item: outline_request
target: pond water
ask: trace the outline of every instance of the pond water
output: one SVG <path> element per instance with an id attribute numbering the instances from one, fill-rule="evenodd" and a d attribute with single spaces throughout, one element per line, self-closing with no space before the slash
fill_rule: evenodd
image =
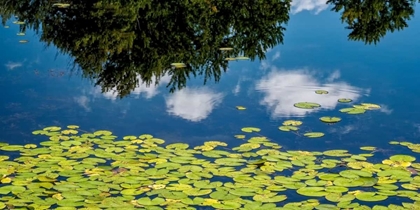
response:
<path id="1" fill-rule="evenodd" d="M 40 39 L 42 30 L 37 33 L 31 28 L 26 29 L 24 36 L 17 36 L 23 26 L 13 23 L 17 18 L 9 19 L 0 30 L 0 84 L 2 91 L 0 118 L 1 126 L 0 142 L 28 147 L 7 147 L 0 151 L 0 155 L 11 156 L 7 162 L 3 157 L 0 172 L 4 176 L 0 185 L 0 208 L 71 209 L 117 208 L 176 209 L 281 209 L 298 209 L 336 209 L 418 209 L 420 179 L 417 175 L 419 153 L 420 122 L 419 118 L 420 92 L 419 86 L 420 44 L 414 40 L 420 35 L 420 19 L 414 16 L 405 30 L 387 34 L 375 45 L 367 45 L 361 41 L 348 41 L 348 31 L 340 21 L 340 14 L 325 10 L 319 13 L 303 11 L 291 15 L 285 30 L 283 43 L 264 50 L 265 59 L 228 61 L 226 73 L 222 71 L 218 83 L 212 77 L 203 86 L 203 75 L 191 76 L 184 88 L 169 91 L 168 85 L 171 81 L 171 74 L 161 74 L 159 79 L 149 75 L 152 85 L 141 84 L 143 77 L 127 73 L 126 77 L 140 78 L 140 83 L 122 97 L 115 87 L 102 88 L 95 84 L 96 78 L 85 76 L 90 73 L 79 63 L 73 68 L 75 56 L 80 60 L 79 51 L 65 51 L 66 39 L 51 42 L 50 46 Z M 391 161 L 374 170 L 353 165 L 364 161 L 363 155 L 344 160 L 349 155 L 323 156 L 314 152 L 307 155 L 319 161 L 333 157 L 344 168 L 308 167 L 308 162 L 292 162 L 293 166 L 273 169 L 269 166 L 283 161 L 287 164 L 305 154 L 289 152 L 290 157 L 282 153 L 276 157 L 256 152 L 264 150 L 321 152 L 332 150 L 347 150 L 351 154 L 373 154 L 366 162 L 378 164 L 393 156 Z M 89 137 L 93 142 L 86 151 L 80 148 L 80 143 L 59 143 L 67 140 L 56 136 L 72 136 L 72 133 L 60 133 L 48 126 L 57 126 L 65 130 L 67 125 L 77 125 L 78 135 L 103 130 L 111 131 L 119 140 L 126 136 L 138 148 L 112 144 L 114 137 L 104 138 L 105 143 L 98 143 L 95 135 L 70 140 L 85 143 Z M 370 185 L 338 183 L 336 177 L 323 179 L 338 187 L 351 189 L 325 190 L 327 183 L 319 185 L 302 184 L 322 173 L 338 173 L 343 170 L 352 170 L 341 182 L 356 182 L 357 178 L 377 177 L 374 188 Z M 165 153 L 146 144 L 135 141 L 144 133 L 166 141 L 161 147 L 174 143 L 171 151 L 165 151 L 166 155 L 148 155 Z M 205 166 L 204 161 L 218 159 L 217 153 L 200 156 L 202 152 L 215 148 L 196 147 L 210 141 L 225 142 L 216 150 L 229 151 L 219 156 L 227 159 L 211 166 Z M 361 114 L 349 114 L 339 111 L 362 103 L 373 103 L 374 109 Z M 89 191 L 92 187 L 78 184 L 82 180 L 96 186 L 99 182 L 124 186 Z M 282 131 L 278 129 L 287 120 L 301 121 L 297 131 Z M 155 167 L 167 161 L 201 168 L 179 170 L 177 166 Z M 314 109 L 301 109 L 294 105 L 299 102 L 313 102 L 321 106 Z M 277 176 L 277 182 L 246 186 L 246 182 L 270 179 Z M 323 116 L 340 117 L 340 122 L 330 124 L 319 121 Z M 111 74 L 105 76 L 110 84 L 122 79 L 124 74 Z M 76 162 L 65 164 L 56 159 L 60 153 Z M 109 153 L 115 152 L 118 157 L 99 154 L 98 148 L 91 145 L 98 145 Z M 212 187 L 202 180 L 233 184 L 224 188 L 216 184 Z M 173 157 L 188 157 L 192 150 L 198 152 L 196 159 L 181 160 Z M 298 173 L 309 177 L 292 181 L 285 177 Z M 303 135 L 309 132 L 321 132 L 325 135 L 316 139 Z M 87 157 L 97 157 L 107 162 L 101 163 L 84 161 Z M 259 155 L 245 154 L 247 149 L 236 151 L 241 144 L 243 148 L 255 147 L 251 151 Z M 165 176 L 170 170 L 190 174 L 186 178 L 179 174 Z M 124 166 L 124 161 L 135 160 L 144 165 L 134 167 L 132 163 Z M 234 175 L 213 171 L 223 167 L 234 167 L 226 170 Z M 33 157 L 34 164 L 13 158 Z M 49 149 L 31 153 L 32 145 Z M 259 132 L 243 132 L 246 127 L 260 128 Z M 159 188 L 167 189 L 167 193 L 179 192 L 184 194 L 159 194 Z M 342 195 L 354 196 L 349 201 L 339 200 Z M 47 183 L 52 185 L 27 187 L 35 183 Z M 329 94 L 316 94 L 315 90 L 326 90 Z M 406 142 L 401 145 L 391 145 L 389 141 Z M 239 171 L 245 165 L 254 172 Z M 44 143 L 49 139 L 58 144 L 52 149 L 53 144 Z M 263 145 L 264 137 L 274 145 Z M 242 145 L 255 136 L 253 144 Z M 338 102 L 344 98 L 352 99 L 349 103 Z M 373 146 L 372 150 L 360 150 L 364 146 Z M 64 166 L 74 166 L 81 163 L 86 164 L 77 168 Z M 70 38 L 83 30 L 68 34 Z M 116 182 L 115 176 L 121 176 L 121 182 Z M 39 131 L 47 127 L 51 129 L 43 133 Z M 258 164 L 251 164 L 255 160 L 264 160 Z M 236 106 L 244 106 L 246 110 L 239 110 Z M 246 135 L 242 140 L 234 135 Z M 400 192 L 392 193 L 396 185 Z M 48 136 L 32 134 L 37 131 Z M 192 66 L 198 69 L 201 61 Z M 149 171 L 156 168 L 167 171 Z M 127 179 L 132 176 L 145 179 Z M 107 71 L 120 71 L 109 67 Z M 112 148 L 125 148 L 118 152 Z M 187 186 L 177 186 L 173 183 L 180 183 Z M 136 156 L 126 151 L 136 151 Z M 142 136 L 142 142 L 150 137 Z M 409 156 L 394 156 L 402 153 Z M 99 169 L 113 172 L 108 174 Z M 173 37 L 175 43 L 180 37 Z M 148 63 L 144 68 L 154 66 Z M 190 149 L 183 149 L 186 143 Z M 77 193 L 83 190 L 91 193 Z M 376 192 L 376 198 L 369 192 Z M 234 158 L 242 160 L 235 163 Z"/>

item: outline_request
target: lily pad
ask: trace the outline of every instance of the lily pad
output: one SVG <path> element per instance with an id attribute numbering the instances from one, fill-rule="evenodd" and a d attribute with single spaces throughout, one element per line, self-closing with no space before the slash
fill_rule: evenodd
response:
<path id="1" fill-rule="evenodd" d="M 163 204 L 165 201 L 165 199 L 157 197 L 158 198 L 151 199 L 148 197 L 143 197 L 139 199 L 138 198 L 137 203 L 141 204 L 139 205 L 150 206 L 154 206 Z"/>
<path id="2" fill-rule="evenodd" d="M 252 132 L 260 132 L 261 130 L 261 129 L 254 127 L 245 127 L 241 129 L 243 132 L 251 133 Z"/>
<path id="3" fill-rule="evenodd" d="M 389 158 L 389 159 L 393 161 L 408 162 L 412 162 L 416 160 L 416 158 L 412 156 L 406 155 L 394 155 Z"/>
<path id="4" fill-rule="evenodd" d="M 339 111 L 344 113 L 351 114 L 362 114 L 366 112 L 366 110 L 361 108 L 342 108 L 344 109 L 340 109 Z"/>
<path id="5" fill-rule="evenodd" d="M 295 103 L 294 106 L 295 107 L 303 109 L 313 109 L 321 107 L 321 105 L 317 103 L 309 102 L 298 102 L 300 103 Z"/>
<path id="6" fill-rule="evenodd" d="M 341 121 L 341 118 L 337 117 L 332 117 L 327 116 L 319 118 L 320 120 L 321 121 L 327 123 L 336 123 Z"/>
<path id="7" fill-rule="evenodd" d="M 298 127 L 292 126 L 281 126 L 280 125 L 279 130 L 284 131 L 297 131 L 298 129 Z"/>
<path id="8" fill-rule="evenodd" d="M 303 135 L 310 138 L 316 138 L 323 137 L 325 134 L 321 132 L 308 132 Z"/>
<path id="9" fill-rule="evenodd" d="M 282 123 L 284 126 L 298 126 L 302 125 L 303 122 L 298 120 L 287 120 Z"/>
<path id="10" fill-rule="evenodd" d="M 342 98 L 338 99 L 338 102 L 343 103 L 348 103 L 352 102 L 352 99 L 346 98 Z"/>
<path id="11" fill-rule="evenodd" d="M 329 92 L 325 90 L 315 90 L 315 93 L 318 94 L 328 94 Z"/>
<path id="12" fill-rule="evenodd" d="M 246 107 L 242 106 L 237 106 L 235 107 L 239 110 L 246 110 Z"/>
<path id="13" fill-rule="evenodd" d="M 376 194 L 375 192 L 361 192 L 355 195 L 355 196 L 358 200 L 372 202 L 382 201 L 387 199 L 388 197 L 388 196 Z"/>

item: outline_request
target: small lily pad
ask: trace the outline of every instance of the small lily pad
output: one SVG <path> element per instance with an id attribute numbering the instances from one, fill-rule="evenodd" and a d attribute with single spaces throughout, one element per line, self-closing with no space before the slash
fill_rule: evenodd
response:
<path id="1" fill-rule="evenodd" d="M 387 199 L 388 197 L 388 196 L 376 194 L 375 192 L 361 192 L 355 195 L 358 200 L 372 202 L 382 201 Z"/>
<path id="2" fill-rule="evenodd" d="M 337 117 L 332 117 L 327 116 L 319 118 L 320 120 L 321 121 L 327 123 L 336 123 L 341 121 L 341 118 Z"/>
<path id="3" fill-rule="evenodd" d="M 303 135 L 310 138 L 316 138 L 323 137 L 325 134 L 321 132 L 308 132 Z"/>
<path id="4" fill-rule="evenodd" d="M 295 103 L 294 106 L 295 107 L 303 109 L 313 109 L 321 107 L 321 105 L 317 103 L 309 102 L 298 102 L 300 103 Z"/>
<path id="5" fill-rule="evenodd" d="M 171 67 L 176 68 L 184 68 L 188 66 L 184 63 L 171 63 Z"/>
<path id="6" fill-rule="evenodd" d="M 246 107 L 242 106 L 237 106 L 235 107 L 239 110 L 246 110 Z"/>
<path id="7" fill-rule="evenodd" d="M 261 129 L 254 127 L 245 127 L 241 129 L 243 132 L 251 133 L 252 132 L 260 132 Z"/>
<path id="8" fill-rule="evenodd" d="M 315 90 L 315 93 L 318 94 L 328 94 L 329 92 L 325 90 Z"/>
<path id="9" fill-rule="evenodd" d="M 346 98 L 342 98 L 338 99 L 338 102 L 343 103 L 348 103 L 352 102 L 352 99 Z"/>
<path id="10" fill-rule="evenodd" d="M 298 120 L 287 120 L 282 123 L 284 126 L 298 126 L 302 125 L 303 122 Z"/>

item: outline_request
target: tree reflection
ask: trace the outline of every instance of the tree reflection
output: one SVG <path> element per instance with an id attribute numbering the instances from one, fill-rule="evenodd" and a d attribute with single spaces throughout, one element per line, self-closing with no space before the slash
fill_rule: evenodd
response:
<path id="1" fill-rule="evenodd" d="M 267 49 L 283 42 L 284 25 L 288 22 L 291 0 L 258 0 L 254 1 L 226 0 L 155 1 L 151 0 L 102 0 L 98 1 L 70 0 L 67 5 L 48 0 L 1 0 L 0 11 L 3 23 L 14 16 L 26 23 L 20 29 L 32 28 L 40 34 L 41 40 L 49 45 L 53 44 L 62 52 L 68 54 L 74 58 L 76 66 L 83 70 L 83 76 L 91 79 L 105 91 L 115 90 L 121 98 L 126 96 L 142 82 L 156 85 L 163 76 L 167 75 L 171 78 L 168 87 L 171 92 L 185 87 L 189 77 L 203 76 L 205 83 L 210 80 L 218 81 L 228 65 L 226 58 L 244 54 L 252 59 L 264 59 Z M 389 31 L 400 30 L 407 26 L 407 21 L 413 15 L 415 0 L 327 0 L 333 6 L 332 10 L 337 12 L 342 11 L 342 20 L 352 30 L 348 39 L 363 41 L 367 43 L 376 43 Z M 182 62 L 187 64 L 186 68 L 171 69 L 172 62 Z M 220 51 L 219 47 L 232 47 L 233 51 Z"/>
<path id="2" fill-rule="evenodd" d="M 414 14 L 414 8 L 417 0 L 328 0 L 327 3 L 333 6 L 332 11 L 339 12 L 341 11 L 341 20 L 348 25 L 346 28 L 351 30 L 348 36 L 350 40 L 362 41 L 368 44 L 379 42 L 381 38 L 385 36 L 387 32 L 393 32 L 396 30 L 401 30 L 408 26 L 407 22 Z"/>
<path id="3" fill-rule="evenodd" d="M 34 28 L 41 36 L 41 41 L 57 46 L 63 53 L 67 53 L 75 58 L 75 62 L 83 71 L 83 75 L 94 80 L 96 84 L 101 86 L 103 91 L 116 90 L 121 98 L 126 96 L 142 81 L 149 85 L 154 81 L 159 82 L 159 78 L 168 74 L 171 78 L 168 86 L 171 92 L 186 86 L 187 79 L 193 76 L 202 75 L 205 83 L 211 79 L 218 81 L 228 65 L 227 57 L 244 55 L 252 59 L 264 59 L 266 50 L 282 42 L 284 27 L 289 18 L 290 0 L 227 1 L 221 0 L 187 1 L 171 1 L 131 0 L 85 1 L 80 0 L 72 1 L 70 7 L 60 8 L 53 6 L 53 2 L 45 0 L 5 0 L 4 6 L 0 10 L 4 21 L 14 15 L 27 22 L 22 29 L 29 27 Z M 186 68 L 174 69 L 170 67 L 172 62 L 182 62 L 187 64 Z M 233 51 L 220 51 L 219 47 L 232 47 Z"/>

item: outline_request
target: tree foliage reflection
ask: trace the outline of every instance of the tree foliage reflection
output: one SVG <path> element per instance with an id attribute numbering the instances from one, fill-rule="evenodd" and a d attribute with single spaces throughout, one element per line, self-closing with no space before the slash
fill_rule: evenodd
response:
<path id="1" fill-rule="evenodd" d="M 27 23 L 21 26 L 22 31 L 31 28 L 40 34 L 40 40 L 50 45 L 56 45 L 60 51 L 73 57 L 76 65 L 82 69 L 84 76 L 91 79 L 105 91 L 116 91 L 120 97 L 126 96 L 142 82 L 148 85 L 157 85 L 163 76 L 168 75 L 171 79 L 167 86 L 171 92 L 184 87 L 190 77 L 202 76 L 205 83 L 210 80 L 218 81 L 228 65 L 226 58 L 242 55 L 255 59 L 264 59 L 266 50 L 283 42 L 283 33 L 289 18 L 291 0 L 267 0 L 245 1 L 234 0 L 230 1 L 220 0 L 161 1 L 147 0 L 99 0 L 90 1 L 74 0 L 58 4 L 54 1 L 44 0 L 1 0 L 0 13 L 3 23 L 14 16 Z M 414 13 L 415 0 L 327 0 L 333 6 L 332 11 L 342 12 L 341 17 L 350 30 L 349 39 L 363 41 L 367 43 L 376 43 L 389 31 L 399 30 L 408 26 L 407 22 Z M 170 68 L 172 62 L 182 62 L 187 64 L 186 68 L 178 69 Z M 232 47 L 233 51 L 220 51 L 219 47 Z"/>

